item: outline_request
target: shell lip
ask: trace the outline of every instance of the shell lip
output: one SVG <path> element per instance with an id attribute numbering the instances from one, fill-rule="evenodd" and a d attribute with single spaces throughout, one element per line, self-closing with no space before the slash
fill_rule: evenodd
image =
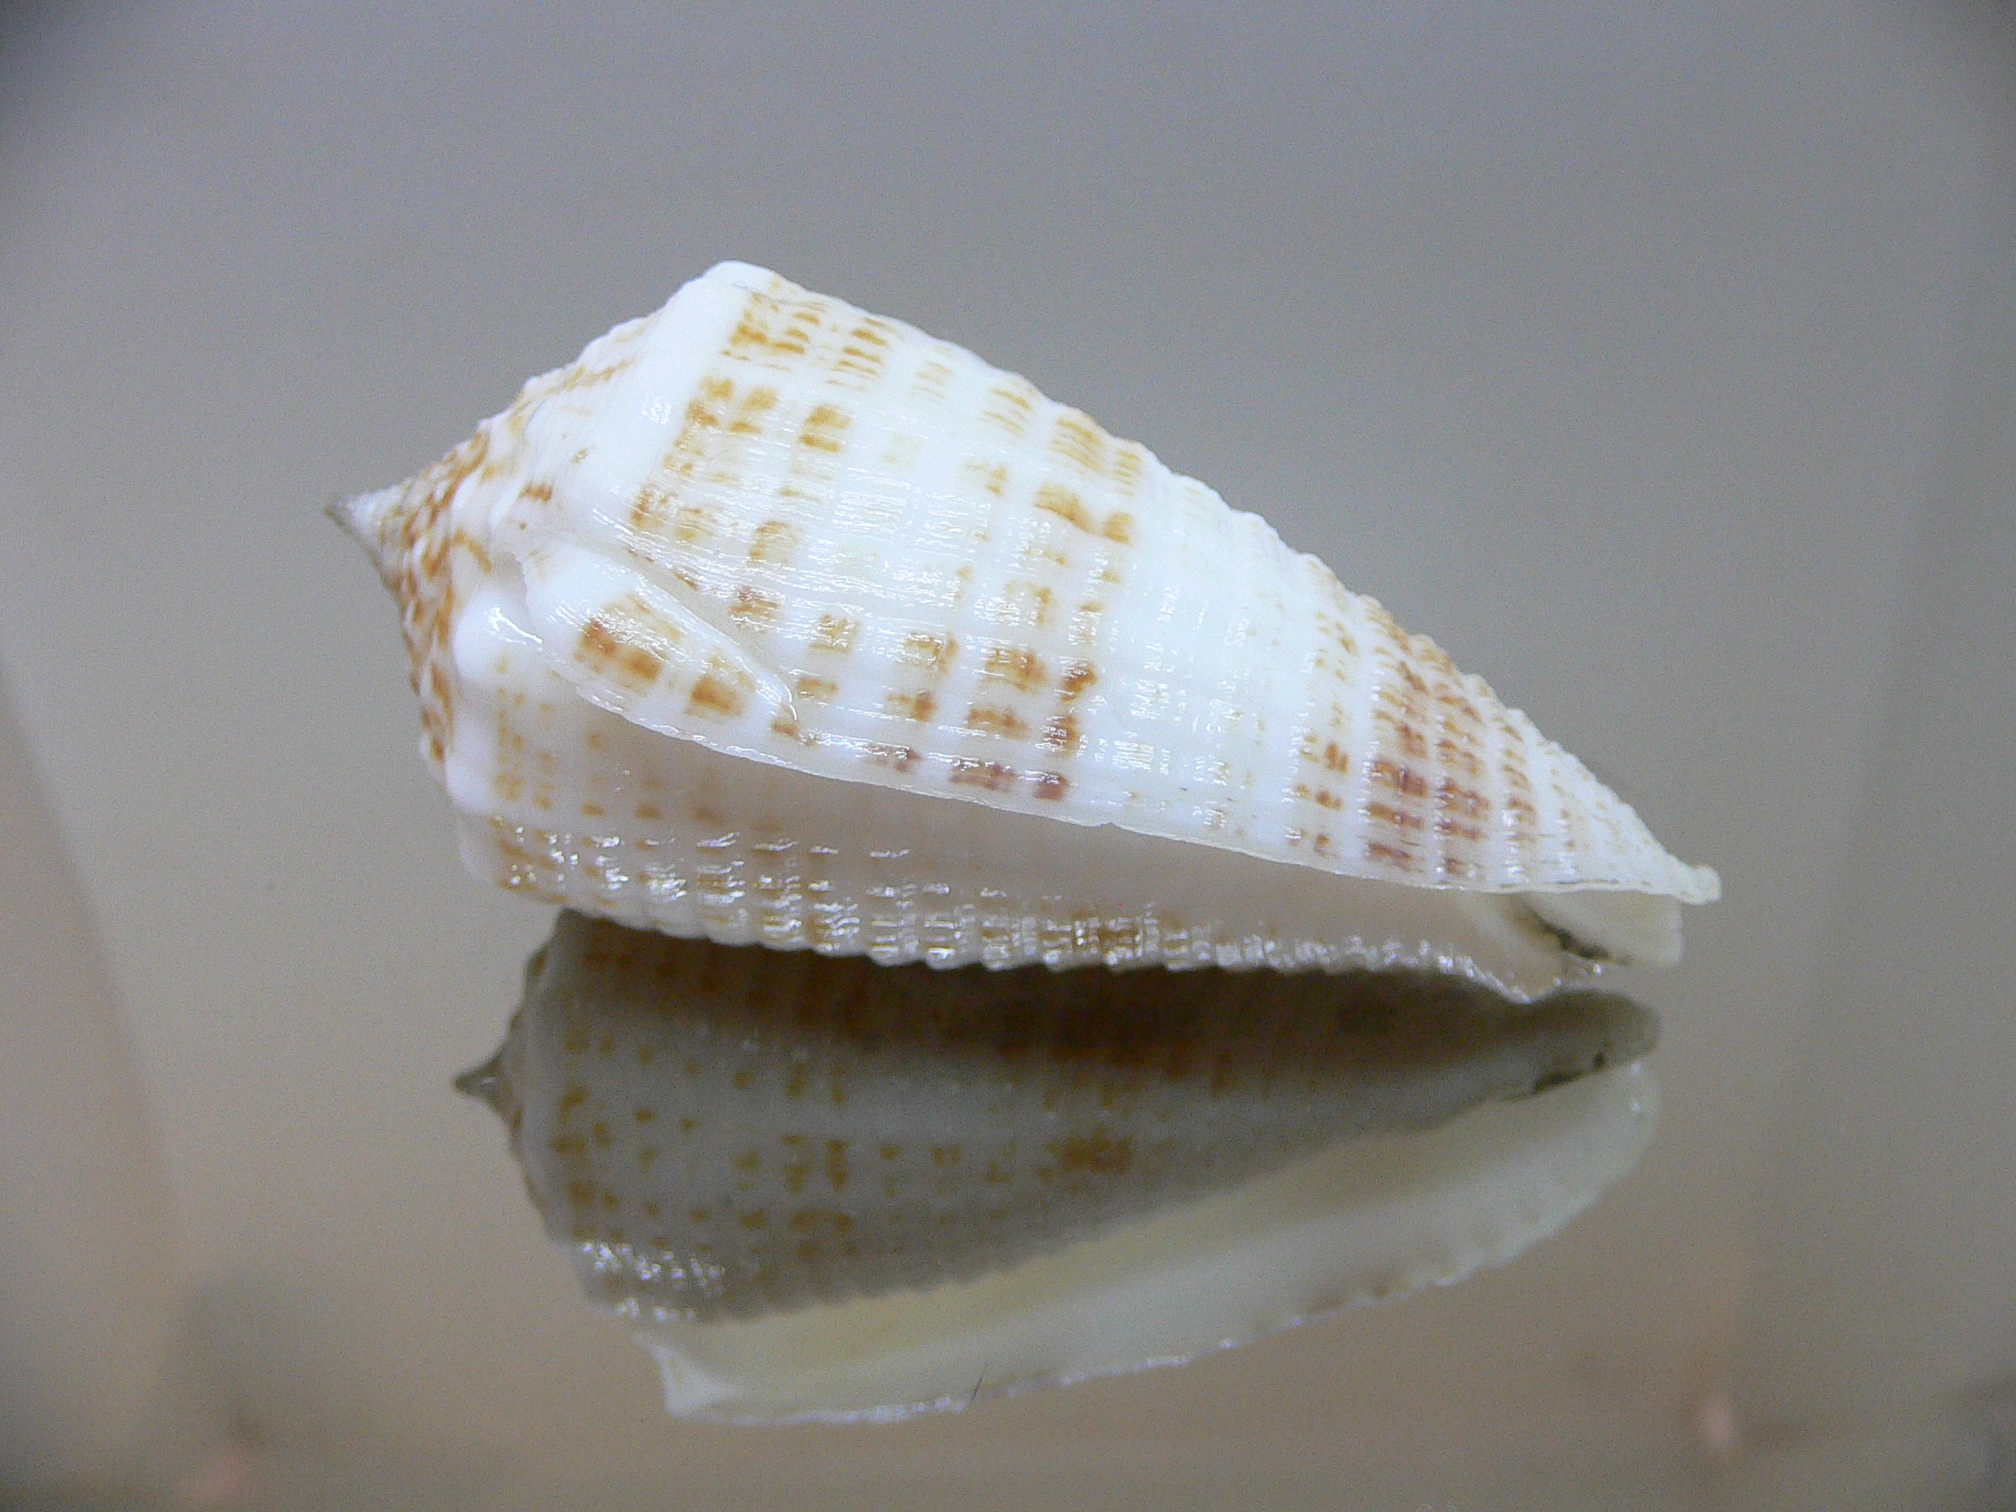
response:
<path id="1" fill-rule="evenodd" d="M 751 744 L 718 738 L 687 726 L 639 718 L 637 710 L 577 680 L 565 658 L 551 658 L 549 663 L 585 702 L 657 734 L 727 756 L 821 781 L 898 790 L 923 802 L 973 805 L 1032 815 L 1089 830 L 1109 828 L 1154 839 L 1176 839 L 1259 862 L 1373 883 L 1431 891 L 1520 899 L 1583 895 L 1627 896 L 1699 906 L 1721 898 L 1720 878 L 1711 867 L 1683 864 L 1695 887 L 1683 893 L 1663 892 L 1625 882 L 1578 879 L 1571 883 L 1530 883 L 1512 880 L 1487 886 L 1440 877 L 1417 880 L 1358 873 L 1283 854 L 1263 842 L 1237 837 L 1177 835 L 1163 829 L 1103 813 L 1075 813 L 1058 804 L 1005 805 L 956 791 L 932 791 L 918 788 L 866 761 L 857 771 L 809 773 L 782 754 Z M 765 666 L 765 676 L 781 688 L 789 685 L 782 670 Z M 1637 965 L 1644 957 L 1600 954 L 1592 958 Z M 787 694 L 779 697 L 779 706 L 796 716 Z M 528 640 L 540 642 L 537 632 L 518 627 Z"/>
<path id="2" fill-rule="evenodd" d="M 1074 811 L 1071 805 L 1033 799 L 1010 803 L 951 788 L 931 791 L 869 759 L 850 770 L 808 771 L 782 752 L 748 741 L 718 736 L 687 723 L 655 716 L 605 691 L 567 657 L 550 653 L 538 629 L 520 624 L 522 633 L 541 645 L 549 666 L 586 702 L 637 727 L 720 754 L 822 781 L 895 789 L 919 800 L 975 805 L 1033 815 L 1090 830 L 1111 828 L 1152 838 L 1178 839 L 1263 863 L 1423 890 L 1491 895 L 1511 899 L 1582 895 L 1644 898 L 1649 906 L 1668 900 L 1695 905 L 1716 901 L 1721 892 L 1720 879 L 1711 868 L 1671 860 L 1675 876 L 1663 890 L 1600 878 L 1576 878 L 1572 882 L 1530 883 L 1511 878 L 1487 886 L 1440 876 L 1414 878 L 1362 872 L 1283 852 L 1278 846 L 1243 835 L 1177 833 L 1168 827 L 1102 811 Z M 1671 964 L 1678 960 L 1677 917 L 1673 925 L 1658 928 L 1659 942 L 1613 943 L 1608 929 L 1572 930 L 1576 941 L 1597 945 L 1591 955 L 1564 941 L 1568 953 L 1623 964 Z M 752 654 L 749 646 L 736 647 L 746 669 L 779 710 L 779 722 L 796 729 L 799 715 L 788 691 L 792 680 L 787 671 Z M 344 506 L 360 512 L 378 505 L 384 493 L 361 496 Z M 829 743 L 855 746 L 865 759 L 873 742 L 827 736 Z M 506 542 L 499 554 L 517 562 L 527 548 Z M 1556 910 L 1543 904 L 1538 911 L 1551 927 Z"/>

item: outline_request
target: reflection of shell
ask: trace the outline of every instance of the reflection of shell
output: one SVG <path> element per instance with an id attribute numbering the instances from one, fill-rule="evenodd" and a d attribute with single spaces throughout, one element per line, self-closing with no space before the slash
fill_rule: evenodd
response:
<path id="1" fill-rule="evenodd" d="M 1651 1046 L 1652 1016 L 1614 994 L 1574 992 L 1519 1009 L 1464 981 L 1410 974 L 934 972 L 693 943 L 566 914 L 528 969 L 525 1004 L 498 1059 L 463 1082 L 500 1107 L 549 1231 L 573 1251 L 591 1296 L 630 1318 L 664 1361 L 673 1410 L 750 1418 L 908 1409 L 968 1393 L 983 1362 L 992 1390 L 1176 1359 L 1345 1302 L 1395 1293 L 1505 1257 L 1562 1223 L 1634 1159 L 1648 1128 L 1636 1069 L 1503 1108 L 1486 1108 L 1630 1059 Z"/>
<path id="2" fill-rule="evenodd" d="M 429 754 L 464 820 L 465 855 L 477 872 L 596 913 L 675 932 L 901 960 L 1428 965 L 1469 970 L 1518 992 L 1559 980 L 1563 948 L 1596 958 L 1670 959 L 1679 949 L 1676 906 L 1716 895 L 1714 874 L 1670 857 L 1628 807 L 1436 648 L 1206 488 L 964 351 L 744 265 L 721 264 L 652 316 L 617 327 L 412 481 L 341 507 L 401 600 Z"/>

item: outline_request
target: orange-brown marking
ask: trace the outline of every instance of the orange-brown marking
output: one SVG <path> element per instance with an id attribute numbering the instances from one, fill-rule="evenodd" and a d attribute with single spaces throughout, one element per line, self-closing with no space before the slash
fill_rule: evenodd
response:
<path id="1" fill-rule="evenodd" d="M 1040 627 L 1047 623 L 1053 598 L 1053 589 L 1041 583 L 1025 580 L 1016 580 L 1005 584 L 997 612 L 1001 622 Z"/>
<path id="2" fill-rule="evenodd" d="M 787 520 L 772 518 L 760 523 L 752 534 L 747 560 L 753 563 L 766 563 L 788 564 L 794 557 L 802 541 L 802 532 L 799 527 Z"/>
<path id="3" fill-rule="evenodd" d="M 795 1196 L 800 1194 L 810 1173 L 810 1163 L 802 1148 L 794 1148 L 791 1155 L 780 1168 L 780 1174 L 788 1194 Z M 805 1142 L 803 1136 L 783 1136 L 783 1142 L 788 1146 L 802 1147 Z"/>
<path id="4" fill-rule="evenodd" d="M 732 718 L 739 716 L 746 704 L 749 688 L 745 680 L 718 657 L 711 660 L 709 669 L 695 683 L 687 699 L 686 713 Z"/>
<path id="5" fill-rule="evenodd" d="M 1364 811 L 1368 818 L 1396 829 L 1422 829 L 1425 825 L 1425 820 L 1422 816 L 1381 803 L 1366 804 Z"/>
<path id="6" fill-rule="evenodd" d="M 452 534 L 449 524 L 451 504 L 462 483 L 481 468 L 488 454 L 489 432 L 486 426 L 428 470 L 430 482 L 423 502 L 410 512 L 396 511 L 398 573 L 394 591 L 400 604 L 413 687 L 422 694 L 421 720 L 429 759 L 437 765 L 442 761 L 453 722 L 453 703 L 440 697 L 431 679 L 423 680 L 422 669 L 447 661 L 457 599 L 448 572 Z"/>
<path id="7" fill-rule="evenodd" d="M 1438 760 L 1444 767 L 1459 769 L 1473 781 L 1482 777 L 1482 762 L 1471 740 L 1460 743 L 1446 734 L 1437 740 L 1436 753 Z"/>
<path id="8" fill-rule="evenodd" d="M 1082 531 L 1095 534 L 1095 525 L 1081 498 L 1075 491 L 1054 483 L 1045 483 L 1038 488 L 1032 502 L 1036 509 L 1058 516 Z"/>
<path id="9" fill-rule="evenodd" d="M 637 361 L 638 354 L 633 352 L 599 368 L 589 368 L 578 362 L 565 372 L 555 392 L 575 390 L 592 387 L 609 380 L 623 372 Z"/>
<path id="10" fill-rule="evenodd" d="M 1464 787 L 1452 778 L 1446 777 L 1439 783 L 1437 790 L 1438 801 L 1446 813 L 1479 822 L 1489 816 L 1490 806 L 1488 798 L 1480 792 Z"/>
<path id="11" fill-rule="evenodd" d="M 1069 755 L 1075 754 L 1082 744 L 1082 734 L 1079 729 L 1074 715 L 1068 711 L 1047 721 L 1038 743 L 1046 749 Z"/>
<path id="12" fill-rule="evenodd" d="M 886 359 L 887 340 L 877 328 L 878 323 L 864 321 L 851 331 L 834 364 L 835 371 L 871 381 L 879 377 Z"/>
<path id="13" fill-rule="evenodd" d="M 979 787 L 989 791 L 999 792 L 1010 788 L 1016 779 L 1014 768 L 1001 763 L 980 761 L 976 759 L 962 757 L 954 759 L 950 780 L 953 784 Z"/>
<path id="14" fill-rule="evenodd" d="M 1050 444 L 1051 451 L 1056 455 L 1073 463 L 1087 473 L 1096 476 L 1104 471 L 1105 436 L 1097 425 L 1081 412 L 1066 410 L 1056 420 Z"/>
<path id="15" fill-rule="evenodd" d="M 1120 1175 L 1130 1169 L 1135 1158 L 1131 1138 L 1099 1128 L 1087 1135 L 1073 1136 L 1051 1142 L 1046 1147 L 1057 1171 L 1077 1174 Z"/>
<path id="16" fill-rule="evenodd" d="M 812 335 L 821 325 L 821 301 L 804 300 L 787 310 L 782 301 L 771 294 L 752 293 L 727 344 L 726 352 L 774 367 L 785 367 L 809 350 Z M 782 334 L 772 334 L 777 324 L 783 324 Z"/>
<path id="17" fill-rule="evenodd" d="M 691 545 L 707 538 L 714 533 L 713 512 L 700 504 L 688 503 L 679 506 L 672 517 L 671 536 L 674 543 L 681 545 Z M 647 485 L 641 492 L 633 515 L 642 516 L 655 500 L 648 498 L 658 492 Z"/>
<path id="18" fill-rule="evenodd" d="M 1325 744 L 1321 752 L 1305 752 L 1309 759 L 1320 763 L 1329 771 L 1342 776 L 1349 770 L 1349 755 L 1335 740 Z M 1309 744 L 1313 747 L 1315 737 L 1311 736 Z"/>
<path id="19" fill-rule="evenodd" d="M 800 673 L 794 681 L 794 696 L 816 702 L 830 701 L 837 694 L 837 685 L 832 679 Z"/>
<path id="20" fill-rule="evenodd" d="M 763 418 L 776 404 L 778 395 L 775 390 L 764 386 L 758 386 L 745 391 L 737 402 L 733 413 L 728 419 L 726 429 L 730 434 L 744 436 L 760 435 L 764 429 Z"/>
<path id="21" fill-rule="evenodd" d="M 898 659 L 905 664 L 942 673 L 947 669 L 957 652 L 957 641 L 951 636 L 943 632 L 914 631 L 907 635 L 898 653 Z"/>
<path id="22" fill-rule="evenodd" d="M 749 585 L 737 586 L 732 598 L 729 613 L 730 619 L 750 630 L 766 630 L 776 622 L 781 612 L 781 601 L 771 594 Z"/>
<path id="23" fill-rule="evenodd" d="M 1375 716 L 1390 729 L 1403 754 L 1412 759 L 1421 760 L 1427 757 L 1429 748 L 1425 737 L 1414 724 L 1382 708 L 1377 710 Z"/>
<path id="24" fill-rule="evenodd" d="M 851 423 L 851 418 L 842 410 L 832 404 L 821 404 L 814 407 L 808 415 L 799 435 L 799 445 L 804 448 L 837 454 L 842 448 L 844 435 Z"/>
<path id="25" fill-rule="evenodd" d="M 1117 444 L 1111 470 L 1114 481 L 1121 491 L 1131 495 L 1137 491 L 1145 475 L 1145 455 L 1137 445 L 1123 442 Z"/>
<path id="26" fill-rule="evenodd" d="M 1430 790 L 1427 778 L 1411 768 L 1396 763 L 1385 757 L 1375 757 L 1367 768 L 1371 782 L 1409 798 L 1425 797 Z"/>
<path id="27" fill-rule="evenodd" d="M 891 692 L 885 696 L 884 707 L 886 711 L 896 716 L 919 722 L 928 721 L 935 710 L 935 696 L 928 688 L 909 693 Z"/>
<path id="28" fill-rule="evenodd" d="M 711 375 L 701 380 L 684 413 L 684 425 L 687 430 L 717 430 L 722 428 L 724 407 L 733 394 L 733 383 L 721 375 Z"/>
<path id="29" fill-rule="evenodd" d="M 832 652 L 843 655 L 851 652 L 858 629 L 858 622 L 848 616 L 831 613 L 822 613 L 809 643 L 811 649 Z"/>
<path id="30" fill-rule="evenodd" d="M 649 648 L 625 642 L 599 617 L 590 619 L 584 627 L 579 642 L 579 654 L 586 663 L 636 691 L 654 686 L 664 665 L 664 658 Z"/>
<path id="31" fill-rule="evenodd" d="M 1025 384 L 1012 380 L 998 385 L 990 392 L 988 405 L 982 412 L 982 418 L 999 426 L 1011 436 L 1018 439 L 1022 437 L 1033 409 L 1033 391 Z"/>
<path id="32" fill-rule="evenodd" d="M 1080 604 L 1073 615 L 1070 633 L 1070 643 L 1077 646 L 1089 645 L 1096 641 L 1099 617 L 1104 613 L 1106 605 L 1096 600 L 1086 600 Z"/>
<path id="33" fill-rule="evenodd" d="M 1007 682 L 1022 692 L 1032 692 L 1043 686 L 1047 680 L 1046 670 L 1036 652 L 1026 647 L 995 646 L 988 650 L 982 669 L 983 677 Z"/>
<path id="34" fill-rule="evenodd" d="M 1028 724 L 1011 709 L 999 706 L 976 705 L 969 709 L 964 727 L 971 732 L 989 734 L 1018 739 L 1028 735 Z"/>
<path id="35" fill-rule="evenodd" d="M 890 768 L 900 773 L 908 773 L 921 759 L 921 753 L 912 747 L 872 742 L 863 746 L 863 757 L 874 765 Z"/>
<path id="36" fill-rule="evenodd" d="M 492 569 L 492 562 L 488 550 L 467 530 L 459 528 L 453 532 L 452 543 L 454 547 L 468 552 L 482 572 L 489 573 Z"/>
<path id="37" fill-rule="evenodd" d="M 979 484 L 985 491 L 998 498 L 1005 496 L 1010 472 L 1006 465 L 1001 463 L 986 463 L 976 459 L 968 459 L 964 464 L 964 469 L 974 475 Z"/>
<path id="38" fill-rule="evenodd" d="M 1445 684 L 1437 689 L 1436 700 L 1449 708 L 1458 719 L 1470 725 L 1482 724 L 1482 715 L 1473 703 L 1453 687 Z"/>

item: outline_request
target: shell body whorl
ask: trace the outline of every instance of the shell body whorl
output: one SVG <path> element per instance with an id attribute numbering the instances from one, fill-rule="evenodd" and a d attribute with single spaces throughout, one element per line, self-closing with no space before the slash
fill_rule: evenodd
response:
<path id="1" fill-rule="evenodd" d="M 401 602 L 429 755 L 463 819 L 464 856 L 478 873 L 586 911 L 678 933 L 937 963 L 1421 965 L 1464 971 L 1521 997 L 1552 987 L 1581 957 L 1661 961 L 1678 954 L 1677 902 L 1713 898 L 1714 874 L 1673 859 L 1622 801 L 1437 649 L 1205 487 L 963 350 L 740 264 L 719 265 L 650 316 L 615 328 L 419 477 L 343 508 Z"/>

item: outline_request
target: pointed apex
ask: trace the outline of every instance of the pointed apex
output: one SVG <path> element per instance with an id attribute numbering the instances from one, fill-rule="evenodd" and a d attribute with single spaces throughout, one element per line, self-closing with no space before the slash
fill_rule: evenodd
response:
<path id="1" fill-rule="evenodd" d="M 455 1090 L 485 1103 L 498 1112 L 503 1114 L 508 1097 L 508 1089 L 503 1068 L 503 1052 L 501 1048 L 490 1060 L 455 1077 L 453 1083 Z"/>
<path id="2" fill-rule="evenodd" d="M 390 585 L 397 563 L 399 549 L 398 508 L 405 492 L 405 485 L 399 484 L 381 490 L 331 502 L 326 509 L 327 515 L 362 546 L 384 580 Z"/>

